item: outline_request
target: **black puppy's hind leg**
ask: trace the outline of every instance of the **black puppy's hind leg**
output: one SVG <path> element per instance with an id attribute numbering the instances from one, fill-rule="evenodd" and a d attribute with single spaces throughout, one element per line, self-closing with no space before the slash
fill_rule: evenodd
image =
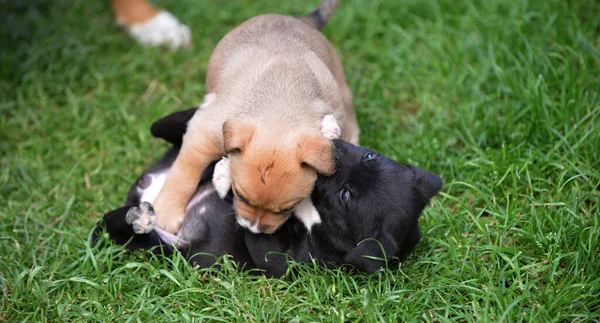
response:
<path id="1" fill-rule="evenodd" d="M 125 218 L 127 223 L 130 224 L 136 234 L 142 234 L 153 233 L 157 235 L 162 242 L 170 246 L 176 246 L 179 242 L 179 237 L 168 232 L 156 226 L 156 216 L 151 204 L 147 202 L 142 202 L 139 207 L 132 207 L 127 213 Z"/>
<path id="2" fill-rule="evenodd" d="M 163 243 L 159 235 L 153 231 L 143 234 L 136 234 L 131 223 L 136 214 L 143 210 L 137 206 L 125 206 L 106 213 L 103 218 L 105 230 L 113 241 L 118 244 L 125 245 L 125 247 L 131 250 L 147 250 L 163 244 Z"/>
<path id="3" fill-rule="evenodd" d="M 151 132 L 154 137 L 163 139 L 177 146 L 181 146 L 183 136 L 186 132 L 188 123 L 194 115 L 198 108 L 192 108 L 187 110 L 176 112 L 161 119 L 153 123 L 151 127 Z"/>
<path id="4" fill-rule="evenodd" d="M 143 234 L 151 232 L 153 230 L 156 223 L 156 216 L 152 207 L 150 203 L 146 202 L 142 202 L 139 207 L 135 206 L 130 208 L 125 217 L 126 223 L 128 223 L 136 234 Z"/>

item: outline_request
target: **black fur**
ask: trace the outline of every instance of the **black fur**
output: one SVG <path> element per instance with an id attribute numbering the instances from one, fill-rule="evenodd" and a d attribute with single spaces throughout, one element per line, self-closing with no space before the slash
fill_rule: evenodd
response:
<path id="1" fill-rule="evenodd" d="M 183 136 L 187 129 L 187 124 L 198 108 L 192 108 L 187 110 L 176 112 L 153 123 L 151 127 L 151 132 L 154 137 L 161 138 L 171 143 L 176 146 L 181 146 Z"/>
<path id="2" fill-rule="evenodd" d="M 371 151 L 340 140 L 335 140 L 337 171 L 332 177 L 319 177 L 311 198 L 321 217 L 322 223 L 313 227 L 310 235 L 303 224 L 293 217 L 273 235 L 264 235 L 246 234 L 246 243 L 257 266 L 266 270 L 276 276 L 283 274 L 288 267 L 284 255 L 269 252 L 281 252 L 299 262 L 311 262 L 311 256 L 325 265 L 332 264 L 338 265 L 350 264 L 362 271 L 373 272 L 385 267 L 385 261 L 393 261 L 393 258 L 403 259 L 412 250 L 419 240 L 418 218 L 429 201 L 442 187 L 442 181 L 438 176 L 412 166 L 405 166 Z M 341 197 L 345 189 L 349 191 L 349 199 L 345 203 Z M 383 259 L 377 261 L 374 257 Z"/>
<path id="3" fill-rule="evenodd" d="M 211 266 L 216 258 L 225 254 L 230 255 L 247 269 L 262 268 L 267 276 L 281 276 L 287 271 L 287 258 L 300 262 L 311 262 L 313 257 L 324 266 L 350 264 L 362 271 L 373 272 L 385 267 L 385 263 L 404 258 L 414 248 L 420 237 L 418 222 L 420 214 L 431 198 L 438 193 L 442 186 L 442 180 L 436 175 L 412 166 L 405 166 L 371 151 L 340 140 L 335 140 L 337 172 L 331 177 L 320 176 L 315 185 L 311 198 L 320 215 L 322 223 L 315 225 L 309 233 L 303 223 L 292 217 L 274 234 L 254 234 L 241 228 L 235 222 L 231 200 L 220 200 L 214 191 L 202 206 L 207 209 L 202 216 L 197 215 L 198 206 L 189 208 L 181 231 L 190 245 L 184 250 L 193 262 L 203 267 Z M 122 243 L 131 240 L 127 247 L 133 249 L 149 249 L 162 243 L 153 231 L 147 235 L 135 235 L 124 219 L 128 206 L 105 214 L 104 220 L 106 229 L 115 242 Z M 162 170 L 169 167 L 175 159 L 181 139 L 177 134 L 182 134 L 180 123 L 187 124 L 193 113 L 186 120 L 179 113 L 160 120 L 153 125 L 152 134 L 159 133 L 174 145 L 163 158 L 149 168 L 145 174 Z M 126 204 L 131 206 L 139 204 L 138 186 L 143 184 L 143 174 L 129 192 Z M 214 168 L 210 167 L 203 175 L 197 194 L 212 188 L 210 180 Z M 199 253 L 206 253 L 216 256 L 196 255 Z"/>

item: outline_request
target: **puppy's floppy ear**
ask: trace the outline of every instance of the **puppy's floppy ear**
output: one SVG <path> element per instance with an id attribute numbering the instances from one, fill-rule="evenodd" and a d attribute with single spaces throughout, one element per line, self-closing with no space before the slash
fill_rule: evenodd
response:
<path id="1" fill-rule="evenodd" d="M 223 131 L 223 142 L 224 150 L 227 154 L 235 152 L 240 152 L 244 150 L 254 135 L 255 127 L 254 125 L 248 122 L 239 120 L 227 120 L 223 125 L 222 129 Z"/>
<path id="2" fill-rule="evenodd" d="M 316 170 L 320 174 L 331 176 L 336 170 L 335 166 L 334 147 L 331 141 L 321 135 L 303 135 L 298 142 L 298 158 L 301 164 L 308 166 Z"/>
<path id="3" fill-rule="evenodd" d="M 439 176 L 432 173 L 426 171 L 417 167 L 412 166 L 413 170 L 415 173 L 416 179 L 415 184 L 423 196 L 427 199 L 429 199 L 436 195 L 441 189 L 443 185 L 443 181 Z"/>
<path id="4" fill-rule="evenodd" d="M 161 119 L 153 123 L 151 127 L 151 132 L 154 137 L 163 139 L 175 145 L 181 146 L 183 136 L 187 129 L 187 125 L 197 110 L 197 108 L 192 108 L 187 110 L 176 112 Z"/>

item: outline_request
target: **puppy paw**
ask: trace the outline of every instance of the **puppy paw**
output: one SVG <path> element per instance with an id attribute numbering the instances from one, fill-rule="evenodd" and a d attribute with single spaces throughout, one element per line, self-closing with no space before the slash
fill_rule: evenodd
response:
<path id="1" fill-rule="evenodd" d="M 143 234 L 151 232 L 153 230 L 156 223 L 156 216 L 153 209 L 151 204 L 147 202 L 142 202 L 137 208 L 137 206 L 130 208 L 126 215 L 126 222 L 131 225 L 132 225 L 133 229 L 136 234 Z"/>
<path id="2" fill-rule="evenodd" d="M 327 138 L 331 140 L 339 138 L 341 134 L 341 130 L 337 122 L 336 118 L 332 115 L 330 114 L 331 115 L 326 115 L 323 117 L 321 131 L 323 135 Z"/>
<path id="3" fill-rule="evenodd" d="M 232 181 L 231 180 L 230 166 L 230 162 L 227 157 L 223 157 L 216 165 L 214 171 L 212 181 L 214 187 L 218 194 L 222 199 L 225 198 L 231 188 Z"/>
<path id="4" fill-rule="evenodd" d="M 155 203 L 155 212 L 157 215 L 156 221 L 156 225 L 162 229 L 170 233 L 175 234 L 178 232 L 185 218 L 185 207 L 183 210 L 179 210 L 175 207 L 166 207 L 158 208 Z"/>
<path id="5" fill-rule="evenodd" d="M 191 33 L 189 27 L 179 22 L 176 17 L 166 11 L 160 11 L 156 16 L 149 20 L 142 23 L 137 23 L 123 26 L 129 35 L 143 45 L 148 46 L 157 46 L 166 45 L 173 49 L 181 47 L 189 47 L 191 43 Z"/>

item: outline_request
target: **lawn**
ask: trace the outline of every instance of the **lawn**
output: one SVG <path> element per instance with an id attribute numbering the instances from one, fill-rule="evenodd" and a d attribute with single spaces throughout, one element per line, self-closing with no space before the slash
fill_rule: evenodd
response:
<path id="1" fill-rule="evenodd" d="M 575 322 L 600 321 L 600 4 L 595 0 L 420 0 L 344 1 L 324 32 L 340 52 L 359 118 L 362 144 L 398 161 L 410 163 L 441 175 L 445 187 L 421 216 L 422 241 L 406 262 L 372 275 L 302 265 L 287 279 L 269 279 L 238 272 L 226 259 L 223 271 L 193 268 L 179 256 L 161 260 L 142 253 L 127 253 L 117 245 L 94 250 L 87 243 L 93 227 L 105 211 L 120 206 L 131 183 L 168 146 L 148 133 L 151 122 L 168 113 L 198 105 L 204 93 L 207 59 L 221 36 L 249 17 L 268 12 L 303 14 L 315 7 L 318 1 L 234 0 L 155 0 L 192 27 L 193 47 L 188 51 L 142 48 L 128 39 L 114 24 L 107 1 L 38 0 L 1 2 L 0 27 L 0 321 L 182 321 L 267 322 L 546 321 Z"/>

